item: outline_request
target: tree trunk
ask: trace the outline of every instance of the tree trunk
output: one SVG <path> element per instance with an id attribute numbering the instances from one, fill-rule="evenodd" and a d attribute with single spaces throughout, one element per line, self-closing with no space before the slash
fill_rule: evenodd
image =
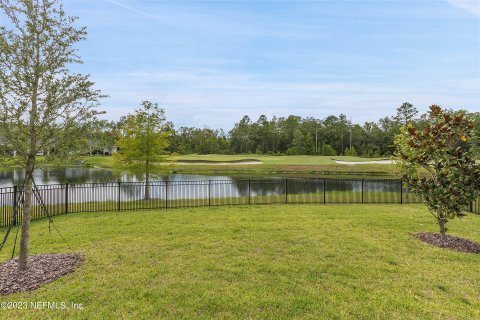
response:
<path id="1" fill-rule="evenodd" d="M 36 128 L 38 117 L 37 105 L 39 81 L 41 69 L 39 33 L 36 33 L 35 46 L 35 54 L 34 77 L 32 82 L 31 105 L 31 109 L 29 113 L 29 140 L 30 145 L 25 169 L 24 196 L 24 204 L 23 217 L 21 231 L 20 250 L 18 262 L 18 266 L 20 270 L 26 270 L 28 267 L 29 245 L 30 229 L 30 224 L 32 209 L 32 196 L 33 174 L 36 162 L 37 146 L 37 133 Z M 36 29 L 36 25 L 32 26 Z"/>
<path id="2" fill-rule="evenodd" d="M 20 270 L 26 270 L 28 267 L 29 243 L 30 229 L 30 224 L 32 209 L 32 188 L 33 180 L 34 158 L 30 157 L 28 161 L 26 171 L 26 175 L 24 188 L 24 204 L 23 217 L 21 229 L 20 253 L 19 255 L 18 266 Z"/>
<path id="3" fill-rule="evenodd" d="M 439 225 L 440 229 L 441 238 L 442 244 L 442 246 L 446 246 L 447 241 L 446 234 L 445 219 L 444 217 L 440 217 L 438 220 Z"/>

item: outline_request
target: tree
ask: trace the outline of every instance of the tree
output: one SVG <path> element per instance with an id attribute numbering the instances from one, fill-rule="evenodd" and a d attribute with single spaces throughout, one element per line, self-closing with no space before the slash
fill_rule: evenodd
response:
<path id="1" fill-rule="evenodd" d="M 473 130 L 471 139 L 469 141 L 470 149 L 471 151 L 477 159 L 480 159 L 480 112 L 478 112 L 473 114 L 474 120 L 474 128 Z"/>
<path id="2" fill-rule="evenodd" d="M 287 151 L 288 154 L 295 155 L 309 155 L 313 154 L 314 150 L 314 143 L 313 138 L 310 133 L 304 134 L 300 129 L 296 129 L 294 133 L 293 142 L 292 140 L 292 145 Z"/>
<path id="3" fill-rule="evenodd" d="M 295 130 L 301 125 L 301 117 L 292 115 L 290 115 L 286 118 L 282 118 L 284 117 L 279 118 L 279 129 L 281 133 L 280 135 L 279 146 L 282 152 L 286 152 L 292 145 L 294 137 Z"/>
<path id="4" fill-rule="evenodd" d="M 409 158 L 416 159 L 421 150 L 413 149 L 409 144 L 408 127 L 402 127 L 399 134 L 395 138 L 394 142 L 395 146 L 395 149 L 393 157 L 398 171 L 405 177 L 407 177 L 404 182 L 405 188 L 405 199 L 407 203 L 409 201 L 410 187 L 409 181 L 408 177 L 411 177 L 416 175 L 419 169 L 419 165 L 413 162 L 403 160 L 404 155 L 408 155 Z"/>
<path id="5" fill-rule="evenodd" d="M 125 118 L 120 137 L 116 144 L 119 150 L 114 156 L 117 161 L 117 166 L 121 168 L 126 169 L 136 174 L 143 175 L 145 180 L 144 200 L 150 199 L 150 188 L 149 183 L 152 170 L 156 164 L 164 159 L 164 155 L 169 145 L 168 137 L 170 132 L 164 130 L 164 110 L 157 105 L 148 101 L 143 101 L 140 109 L 136 109 L 134 114 L 129 115 Z"/>
<path id="6" fill-rule="evenodd" d="M 250 119 L 246 114 L 240 121 L 239 123 L 235 123 L 234 128 L 230 131 L 231 141 L 231 148 L 234 153 L 238 152 L 239 153 L 243 153 L 241 152 L 248 153 L 249 151 L 249 143 L 250 135 L 251 127 L 250 129 L 251 121 Z"/>
<path id="7" fill-rule="evenodd" d="M 255 124 L 257 131 L 256 129 L 257 150 L 258 150 L 263 154 L 267 153 L 268 149 L 268 143 L 271 138 L 272 134 L 271 130 L 270 123 L 265 115 L 261 115 Z"/>
<path id="8" fill-rule="evenodd" d="M 410 103 L 406 102 L 396 109 L 397 113 L 395 117 L 394 118 L 397 122 L 401 123 L 405 126 L 407 126 L 409 122 L 413 121 L 417 114 L 418 114 L 418 110 Z"/>
<path id="9" fill-rule="evenodd" d="M 86 151 L 91 155 L 96 152 L 104 155 L 107 151 L 110 156 L 112 150 L 118 137 L 118 133 L 115 122 L 109 122 L 105 120 L 101 120 L 96 122 L 89 134 L 85 146 Z"/>
<path id="10" fill-rule="evenodd" d="M 325 142 L 322 146 L 322 155 L 325 156 L 335 156 L 337 155 L 335 149 L 333 147 L 326 143 Z"/>
<path id="11" fill-rule="evenodd" d="M 352 146 L 352 148 L 345 148 L 344 155 L 347 156 L 356 156 L 358 155 L 356 151 L 355 147 Z"/>
<path id="12" fill-rule="evenodd" d="M 400 123 L 389 117 L 385 117 L 380 119 L 379 119 L 378 123 L 381 130 L 382 141 L 381 142 L 381 154 L 386 155 L 392 155 L 394 151 L 394 143 L 395 137 L 399 132 L 401 127 L 405 127 L 398 124 Z"/>
<path id="13" fill-rule="evenodd" d="M 327 143 L 335 149 L 335 153 L 340 155 L 343 153 L 345 145 L 345 140 L 349 134 L 348 122 L 346 116 L 341 113 L 339 117 L 333 116 L 329 116 L 322 121 L 322 123 L 325 129 L 325 142 Z"/>
<path id="14" fill-rule="evenodd" d="M 24 205 L 20 244 L 19 267 L 22 271 L 28 268 L 28 259 L 32 202 L 33 170 L 42 164 L 37 162 L 37 152 L 46 150 L 53 151 L 47 158 L 70 156 L 76 148 L 76 144 L 86 132 L 92 122 L 99 113 L 95 108 L 102 97 L 100 92 L 92 89 L 93 85 L 88 76 L 70 72 L 69 65 L 82 63 L 73 44 L 86 38 L 86 29 L 75 27 L 76 17 L 67 16 L 59 0 L 0 0 L 0 13 L 3 13 L 2 21 L 7 21 L 6 25 L 0 27 L 0 134 L 8 147 L 17 153 L 13 160 L 24 168 L 26 173 L 24 184 Z"/>
<path id="15" fill-rule="evenodd" d="M 480 167 L 475 163 L 475 159 L 464 145 L 473 127 L 473 121 L 468 118 L 464 112 L 447 112 L 434 104 L 430 109 L 427 122 L 422 130 L 418 130 L 411 126 L 402 132 L 402 136 L 397 139 L 397 151 L 400 161 L 406 162 L 412 166 L 424 168 L 427 172 L 426 176 L 421 175 L 417 170 L 404 170 L 404 178 L 410 182 L 412 190 L 423 198 L 429 210 L 438 222 L 443 244 L 446 245 L 446 223 L 451 219 L 464 216 L 463 210 L 470 202 L 474 200 L 480 189 Z"/>
<path id="16" fill-rule="evenodd" d="M 364 131 L 363 151 L 362 154 L 365 157 L 376 157 L 380 156 L 381 152 L 381 147 L 383 139 L 383 132 L 377 124 L 373 122 L 366 122 L 363 127 Z"/>

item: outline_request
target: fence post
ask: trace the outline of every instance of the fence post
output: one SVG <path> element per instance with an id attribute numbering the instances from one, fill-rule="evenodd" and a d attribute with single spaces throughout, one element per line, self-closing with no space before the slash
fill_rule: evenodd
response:
<path id="1" fill-rule="evenodd" d="M 120 211 L 121 209 L 121 182 L 122 181 L 118 180 L 117 185 L 117 211 Z"/>
<path id="2" fill-rule="evenodd" d="M 211 206 L 211 180 L 208 180 L 208 206 Z"/>
<path id="3" fill-rule="evenodd" d="M 288 180 L 286 177 L 285 182 L 285 203 L 288 204 Z"/>
<path id="4" fill-rule="evenodd" d="M 69 183 L 66 183 L 65 186 L 65 213 L 68 213 L 68 209 L 70 208 L 68 206 L 69 202 L 68 204 L 69 192 Z"/>
<path id="5" fill-rule="evenodd" d="M 324 177 L 323 182 L 323 201 L 325 205 L 326 203 L 326 180 Z"/>
<path id="6" fill-rule="evenodd" d="M 251 181 L 252 180 L 248 179 L 248 203 L 250 206 L 251 202 Z"/>
<path id="7" fill-rule="evenodd" d="M 362 179 L 361 182 L 361 195 L 362 205 L 364 202 L 364 179 Z"/>
<path id="8" fill-rule="evenodd" d="M 12 220 L 12 224 L 15 226 L 17 222 L 16 220 L 17 216 L 16 212 L 18 208 L 17 207 L 17 186 L 14 186 L 13 189 L 13 203 Z"/>
<path id="9" fill-rule="evenodd" d="M 166 180 L 165 183 L 165 209 L 168 209 L 168 180 Z"/>
<path id="10" fill-rule="evenodd" d="M 400 178 L 400 204 L 403 204 L 403 182 Z"/>

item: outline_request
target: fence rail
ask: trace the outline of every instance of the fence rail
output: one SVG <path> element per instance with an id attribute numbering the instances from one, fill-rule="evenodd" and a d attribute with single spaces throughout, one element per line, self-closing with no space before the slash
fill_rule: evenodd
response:
<path id="1" fill-rule="evenodd" d="M 395 179 L 323 179 L 290 178 L 282 179 L 207 180 L 199 181 L 160 181 L 150 182 L 148 186 L 143 182 L 128 182 L 46 185 L 36 186 L 41 200 L 34 198 L 32 220 L 45 218 L 48 214 L 52 216 L 68 213 L 80 212 L 117 211 L 147 209 L 166 209 L 186 207 L 259 204 L 288 203 L 302 204 L 309 203 L 323 204 L 340 203 L 393 203 L 401 204 L 408 203 L 420 203 L 421 199 L 405 189 L 401 180 Z M 12 224 L 13 214 L 17 209 L 17 223 L 21 221 L 22 204 L 20 200 L 23 192 L 20 187 L 0 188 L 0 227 Z M 471 203 L 465 210 L 480 214 L 480 199 Z"/>

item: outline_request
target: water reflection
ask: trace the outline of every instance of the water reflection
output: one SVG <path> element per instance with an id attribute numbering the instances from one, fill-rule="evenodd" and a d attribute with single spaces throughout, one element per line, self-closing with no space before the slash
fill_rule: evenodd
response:
<path id="1" fill-rule="evenodd" d="M 126 182 L 136 182 L 144 180 L 141 175 L 125 174 L 106 169 L 102 169 L 82 167 L 69 167 L 65 168 L 54 168 L 43 170 L 38 169 L 34 171 L 34 179 L 37 185 L 44 185 L 63 184 L 67 183 L 74 184 L 97 183 L 104 183 L 121 181 Z M 163 181 L 188 181 L 213 180 L 233 180 L 233 178 L 226 176 L 187 175 L 181 174 L 173 174 L 169 175 L 162 175 L 152 176 L 152 180 Z M 22 185 L 25 178 L 25 171 L 22 169 L 12 169 L 0 169 L 0 188 L 9 187 Z"/>
<path id="2" fill-rule="evenodd" d="M 235 198 L 264 199 L 269 198 L 275 201 L 322 202 L 349 202 L 382 201 L 387 198 L 388 202 L 398 202 L 401 188 L 399 180 L 369 180 L 321 179 L 287 179 L 276 178 L 266 179 L 247 179 L 228 176 L 217 176 L 174 174 L 154 177 L 149 189 L 150 198 L 162 200 L 206 199 Z M 139 176 L 116 173 L 110 170 L 79 167 L 57 168 L 43 171 L 37 169 L 34 174 L 35 181 L 40 188 L 43 195 L 49 204 L 63 203 L 68 196 L 68 202 L 74 203 L 97 202 L 125 202 L 145 199 L 145 187 Z M 0 171 L 0 187 L 10 187 L 14 185 L 21 185 L 25 177 L 24 171 L 20 169 L 10 169 Z M 70 183 L 68 192 L 63 184 Z"/>
<path id="3" fill-rule="evenodd" d="M 39 185 L 46 185 L 70 183 L 78 184 L 89 183 L 103 183 L 119 180 L 119 175 L 110 170 L 81 167 L 68 167 L 66 168 L 54 168 L 43 170 L 38 169 L 34 171 L 34 180 Z M 14 185 L 22 185 L 25 178 L 25 171 L 22 169 L 0 169 L 0 187 L 10 187 Z"/>

